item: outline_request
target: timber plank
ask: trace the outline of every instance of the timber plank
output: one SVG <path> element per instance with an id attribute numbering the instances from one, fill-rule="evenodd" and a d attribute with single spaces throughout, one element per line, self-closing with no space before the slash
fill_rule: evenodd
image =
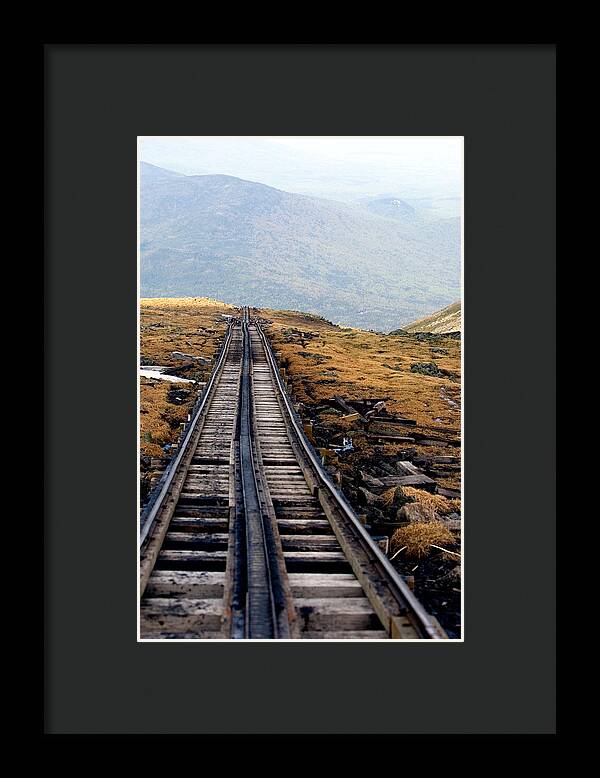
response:
<path id="1" fill-rule="evenodd" d="M 216 597 L 222 597 L 225 583 L 225 573 L 210 571 L 154 571 L 150 577 L 146 590 L 146 596 L 151 598 L 160 597 L 171 597 L 201 599 Z"/>
<path id="2" fill-rule="evenodd" d="M 295 603 L 301 630 L 359 630 L 381 628 L 380 621 L 367 598 L 363 597 L 360 598 L 296 598 Z"/>
<path id="3" fill-rule="evenodd" d="M 142 631 L 158 627 L 163 631 L 187 631 L 202 628 L 219 629 L 221 624 L 222 604 L 220 600 L 215 598 L 205 599 L 175 599 L 168 597 L 145 597 L 142 601 L 140 609 L 140 625 Z"/>
<path id="4" fill-rule="evenodd" d="M 385 631 L 376 629 L 358 630 L 330 631 L 308 630 L 301 632 L 301 639 L 318 640 L 377 640 L 390 639 Z"/>

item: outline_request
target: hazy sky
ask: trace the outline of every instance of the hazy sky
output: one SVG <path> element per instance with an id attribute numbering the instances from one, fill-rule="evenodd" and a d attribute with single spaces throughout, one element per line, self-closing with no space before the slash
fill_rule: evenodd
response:
<path id="1" fill-rule="evenodd" d="M 381 195 L 391 195 L 406 199 L 430 198 L 437 201 L 460 198 L 462 191 L 462 137 L 432 136 L 144 136 L 139 138 L 139 152 L 141 160 L 184 174 L 227 174 L 256 181 L 290 191 L 337 199 L 350 200 Z"/>
<path id="2" fill-rule="evenodd" d="M 347 161 L 360 161 L 367 164 L 373 159 L 379 160 L 383 157 L 410 162 L 416 165 L 437 165 L 441 170 L 454 171 L 458 170 L 461 163 L 462 137 L 419 137 L 397 136 L 393 137 L 383 136 L 272 136 L 270 140 L 289 147 Z"/>

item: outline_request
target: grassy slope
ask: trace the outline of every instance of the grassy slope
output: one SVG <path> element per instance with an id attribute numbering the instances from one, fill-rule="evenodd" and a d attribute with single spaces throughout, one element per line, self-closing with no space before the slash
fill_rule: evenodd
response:
<path id="1" fill-rule="evenodd" d="M 433 314 L 418 320 L 402 328 L 407 332 L 429 332 L 439 334 L 461 331 L 461 303 L 458 301 Z"/>
<path id="2" fill-rule="evenodd" d="M 337 394 L 351 400 L 369 397 L 386 397 L 388 411 L 417 421 L 419 428 L 427 428 L 433 434 L 436 429 L 452 430 L 451 436 L 460 438 L 461 418 L 460 341 L 449 338 L 423 341 L 411 336 L 381 335 L 360 330 L 335 327 L 324 320 L 290 312 L 263 310 L 263 314 L 273 322 L 267 330 L 292 382 L 295 399 L 312 406 Z M 411 372 L 412 364 L 433 362 L 450 376 L 436 377 Z M 306 340 L 304 347 L 285 333 L 292 328 L 315 333 L 316 337 Z M 449 454 L 448 449 L 416 446 L 418 453 L 432 456 Z M 460 489 L 459 474 L 440 481 L 440 485 Z M 394 428 L 387 431 L 398 434 L 411 434 Z M 361 440 L 360 435 L 355 438 L 355 444 Z M 391 454 L 395 446 L 387 446 Z"/>
<path id="3" fill-rule="evenodd" d="M 140 300 L 140 356 L 145 363 L 181 368 L 186 364 L 172 357 L 170 352 L 177 351 L 212 358 L 226 329 L 226 322 L 220 315 L 231 313 L 232 306 L 205 298 L 176 298 L 156 299 L 148 298 Z M 176 442 L 179 434 L 179 424 L 184 421 L 197 396 L 197 389 L 191 388 L 188 401 L 181 405 L 169 404 L 167 396 L 170 389 L 190 389 L 191 384 L 179 384 L 141 377 L 140 382 L 140 431 L 142 456 L 163 457 L 163 445 Z M 206 376 L 207 368 L 192 366 L 186 369 L 186 377 L 196 380 L 203 380 Z"/>

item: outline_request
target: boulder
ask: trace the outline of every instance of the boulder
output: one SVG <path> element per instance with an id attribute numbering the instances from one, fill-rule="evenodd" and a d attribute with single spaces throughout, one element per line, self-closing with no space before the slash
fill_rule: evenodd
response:
<path id="1" fill-rule="evenodd" d="M 413 523 L 418 522 L 420 523 L 436 521 L 440 518 L 433 509 L 421 503 L 407 503 L 397 511 L 397 519 L 400 521 Z"/>
<path id="2" fill-rule="evenodd" d="M 187 361 L 192 360 L 200 363 L 201 364 L 208 364 L 212 361 L 210 359 L 199 356 L 192 355 L 187 353 L 176 351 L 171 352 L 171 356 L 175 359 Z"/>
<path id="3" fill-rule="evenodd" d="M 442 518 L 443 522 L 448 529 L 454 532 L 460 532 L 461 528 L 461 520 L 459 519 Z"/>

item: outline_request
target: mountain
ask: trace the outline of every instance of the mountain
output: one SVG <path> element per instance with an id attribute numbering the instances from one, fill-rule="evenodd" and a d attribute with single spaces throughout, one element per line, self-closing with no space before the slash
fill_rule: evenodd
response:
<path id="1" fill-rule="evenodd" d="M 148 184 L 152 182 L 158 183 L 175 179 L 181 179 L 186 177 L 183 174 L 162 168 L 148 163 L 142 162 L 140 165 L 140 172 L 145 184 Z"/>
<path id="2" fill-rule="evenodd" d="M 403 321 L 410 321 L 457 298 L 460 287 L 460 229 L 453 219 L 434 221 L 429 217 L 421 219 L 417 211 L 391 216 L 374 213 L 361 205 L 347 204 L 290 193 L 263 184 L 225 175 L 181 175 L 142 162 L 140 171 L 141 291 L 142 297 L 181 296 L 208 296 L 239 304 L 248 303 L 256 306 L 307 310 L 342 324 L 385 331 Z"/>
<path id="3" fill-rule="evenodd" d="M 370 211 L 385 217 L 396 219 L 411 219 L 416 216 L 415 208 L 406 202 L 400 199 L 392 197 L 379 197 L 367 200 L 365 207 Z"/>
<path id="4" fill-rule="evenodd" d="M 403 138 L 400 144 L 396 138 L 300 138 L 246 137 L 226 138 L 210 136 L 185 136 L 151 137 L 141 136 L 138 143 L 140 160 L 187 175 L 225 174 L 247 180 L 258 181 L 281 190 L 339 201 L 352 202 L 365 197 L 395 197 L 411 203 L 414 197 L 433 212 L 440 206 L 439 215 L 456 216 L 460 215 L 461 167 L 460 139 Z"/>
<path id="5" fill-rule="evenodd" d="M 412 323 L 402 328 L 405 332 L 428 332 L 438 334 L 461 331 L 461 303 L 458 301 L 437 312 Z"/>

